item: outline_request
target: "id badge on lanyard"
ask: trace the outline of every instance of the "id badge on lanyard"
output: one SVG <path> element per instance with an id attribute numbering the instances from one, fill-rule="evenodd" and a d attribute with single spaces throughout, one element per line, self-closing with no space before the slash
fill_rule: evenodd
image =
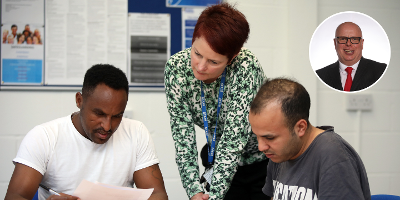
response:
<path id="1" fill-rule="evenodd" d="M 217 118 L 215 127 L 211 142 L 211 146 L 209 143 L 209 137 L 208 139 L 209 134 L 209 130 L 207 114 L 205 97 L 203 89 L 203 82 L 201 82 L 201 100 L 202 112 L 203 116 L 204 128 L 208 145 L 208 164 L 211 165 L 214 159 L 215 146 L 216 136 L 216 131 L 218 122 L 218 118 L 220 110 L 222 104 L 223 94 L 225 84 L 226 72 L 226 68 L 225 68 L 222 74 L 221 79 L 219 92 L 218 99 L 217 114 Z M 212 176 L 213 172 L 212 167 L 208 169 L 206 169 L 206 170 L 203 176 L 204 176 L 208 183 L 211 183 Z"/>

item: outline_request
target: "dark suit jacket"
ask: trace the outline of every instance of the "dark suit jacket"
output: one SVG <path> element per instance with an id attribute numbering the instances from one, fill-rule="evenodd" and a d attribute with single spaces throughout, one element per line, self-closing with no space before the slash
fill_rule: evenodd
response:
<path id="1" fill-rule="evenodd" d="M 350 91 L 356 91 L 361 90 L 368 87 L 376 82 L 381 76 L 384 72 L 386 68 L 386 64 L 367 59 L 362 57 L 357 68 L 352 85 Z M 339 61 L 323 68 L 316 70 L 317 75 L 327 84 L 333 88 L 339 90 L 343 91 L 340 74 L 339 65 Z"/>

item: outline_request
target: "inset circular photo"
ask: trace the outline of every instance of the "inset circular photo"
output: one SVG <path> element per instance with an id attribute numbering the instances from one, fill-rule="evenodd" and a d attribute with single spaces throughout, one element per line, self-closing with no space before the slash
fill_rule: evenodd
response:
<path id="1" fill-rule="evenodd" d="M 310 42 L 309 49 L 309 57 L 311 65 L 317 77 L 327 86 L 337 91 L 346 92 L 356 92 L 365 90 L 371 87 L 382 78 L 389 64 L 391 53 L 390 43 L 386 33 L 380 24 L 370 16 L 362 13 L 351 11 L 336 13 L 324 20 L 315 30 Z"/>

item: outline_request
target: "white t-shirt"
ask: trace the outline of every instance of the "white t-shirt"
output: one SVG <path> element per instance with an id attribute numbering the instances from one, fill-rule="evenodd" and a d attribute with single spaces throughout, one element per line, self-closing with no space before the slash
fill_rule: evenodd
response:
<path id="1" fill-rule="evenodd" d="M 13 161 L 31 167 L 39 172 L 43 175 L 42 184 L 51 188 L 56 191 L 68 194 L 72 194 L 83 179 L 119 186 L 133 187 L 133 172 L 150 166 L 159 163 L 151 137 L 146 127 L 141 122 L 125 118 L 123 118 L 118 128 L 105 144 L 96 144 L 84 137 L 77 131 L 72 122 L 70 114 L 68 116 L 51 121 L 37 126 L 30 131 L 25 137 L 22 142 L 16 157 Z M 39 190 L 39 199 L 45 199 L 51 194 L 41 188 Z"/>

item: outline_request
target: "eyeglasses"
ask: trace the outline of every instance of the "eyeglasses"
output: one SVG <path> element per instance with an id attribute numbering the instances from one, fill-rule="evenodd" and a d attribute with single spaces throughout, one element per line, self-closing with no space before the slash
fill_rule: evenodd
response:
<path id="1" fill-rule="evenodd" d="M 349 39 L 351 43 L 354 44 L 359 44 L 359 43 L 362 38 L 363 37 L 336 37 L 338 43 L 341 44 L 346 44 Z"/>

